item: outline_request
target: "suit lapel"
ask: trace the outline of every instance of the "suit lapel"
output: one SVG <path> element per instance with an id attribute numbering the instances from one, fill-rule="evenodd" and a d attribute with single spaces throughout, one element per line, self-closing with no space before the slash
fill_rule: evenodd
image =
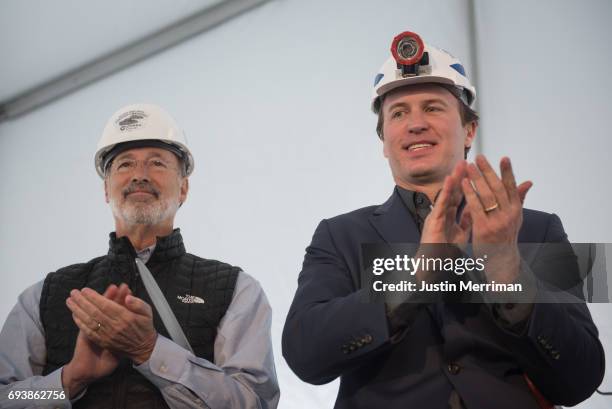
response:
<path id="1" fill-rule="evenodd" d="M 386 243 L 420 243 L 420 234 L 412 216 L 402 201 L 398 193 L 394 190 L 390 198 L 383 204 L 377 208 L 369 218 L 370 223 Z"/>

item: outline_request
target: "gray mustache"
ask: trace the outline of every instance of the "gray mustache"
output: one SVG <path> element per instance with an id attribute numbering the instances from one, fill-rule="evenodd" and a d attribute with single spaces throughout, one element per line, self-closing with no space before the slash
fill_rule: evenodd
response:
<path id="1" fill-rule="evenodd" d="M 131 193 L 138 191 L 142 191 L 153 194 L 158 199 L 160 192 L 148 182 L 133 182 L 123 190 L 123 194 L 124 198 Z"/>

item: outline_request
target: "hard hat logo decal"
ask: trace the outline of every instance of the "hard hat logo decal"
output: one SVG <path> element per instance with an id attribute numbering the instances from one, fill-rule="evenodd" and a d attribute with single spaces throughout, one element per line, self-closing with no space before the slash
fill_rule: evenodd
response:
<path id="1" fill-rule="evenodd" d="M 465 77 L 466 76 L 464 67 L 460 64 L 456 63 L 449 66 Z"/>
<path id="2" fill-rule="evenodd" d="M 139 110 L 140 111 L 130 111 L 123 114 L 119 116 L 115 122 L 119 127 L 120 130 L 123 131 L 135 129 L 141 127 L 143 124 L 143 120 L 148 116 L 144 112 Z"/>
<path id="3" fill-rule="evenodd" d="M 382 73 L 378 73 L 375 78 L 374 81 L 374 86 L 375 86 L 381 81 L 384 76 L 384 74 Z"/>

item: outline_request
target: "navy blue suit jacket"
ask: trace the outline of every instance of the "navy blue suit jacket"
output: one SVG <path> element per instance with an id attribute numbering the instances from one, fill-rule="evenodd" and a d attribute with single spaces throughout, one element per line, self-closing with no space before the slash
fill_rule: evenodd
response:
<path id="1" fill-rule="evenodd" d="M 523 377 L 524 372 L 547 399 L 556 404 L 573 405 L 589 397 L 604 378 L 604 354 L 597 331 L 585 304 L 535 304 L 523 335 L 518 335 L 498 325 L 486 305 L 436 303 L 421 309 L 413 323 L 398 339 L 390 337 L 384 304 L 362 302 L 364 289 L 360 289 L 360 243 L 419 243 L 420 235 L 413 219 L 395 191 L 387 202 L 380 206 L 367 207 L 323 221 L 318 226 L 306 253 L 295 296 L 284 327 L 282 343 L 283 355 L 291 368 L 302 380 L 314 384 L 323 384 L 340 377 L 340 386 L 335 408 L 447 408 L 451 390 L 456 389 L 467 408 L 539 408 Z M 518 242 L 568 242 L 558 216 L 525 209 Z M 347 344 L 358 345 L 355 350 L 347 353 Z"/>

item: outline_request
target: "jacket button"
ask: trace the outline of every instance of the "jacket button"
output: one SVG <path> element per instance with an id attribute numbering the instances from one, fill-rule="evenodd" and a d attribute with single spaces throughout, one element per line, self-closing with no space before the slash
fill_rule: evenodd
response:
<path id="1" fill-rule="evenodd" d="M 448 364 L 448 370 L 450 374 L 455 375 L 459 373 L 461 369 L 461 368 L 459 364 L 453 362 Z"/>

